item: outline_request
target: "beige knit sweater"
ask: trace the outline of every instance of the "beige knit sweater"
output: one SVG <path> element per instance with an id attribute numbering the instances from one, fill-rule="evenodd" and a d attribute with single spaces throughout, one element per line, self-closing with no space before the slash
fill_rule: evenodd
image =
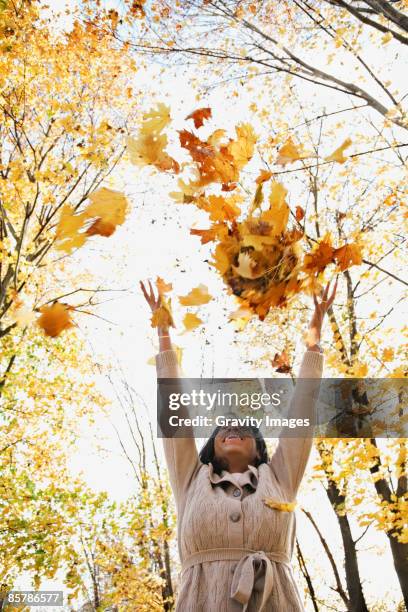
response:
<path id="1" fill-rule="evenodd" d="M 294 502 L 310 453 L 313 438 L 280 438 L 277 449 L 268 464 L 262 464 L 257 468 L 251 465 L 241 478 L 223 471 L 221 475 L 214 473 L 212 466 L 200 463 L 194 439 L 182 438 L 163 439 L 170 480 L 176 503 L 178 520 L 178 545 L 182 568 L 181 581 L 176 610 L 180 612 L 296 612 L 305 610 L 294 580 L 290 563 L 295 541 L 295 513 L 270 508 L 262 501 L 267 499 L 279 502 Z M 306 418 L 312 416 L 319 388 L 324 359 L 319 352 L 305 351 L 291 405 L 291 416 Z M 156 356 L 157 376 L 164 378 L 180 377 L 175 351 L 163 351 Z"/>

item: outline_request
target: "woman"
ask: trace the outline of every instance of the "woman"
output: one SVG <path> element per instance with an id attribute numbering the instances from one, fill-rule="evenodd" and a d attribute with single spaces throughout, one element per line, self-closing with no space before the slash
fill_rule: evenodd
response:
<path id="1" fill-rule="evenodd" d="M 304 610 L 293 576 L 290 564 L 295 538 L 295 515 L 283 504 L 294 503 L 312 446 L 312 432 L 305 438 L 281 437 L 275 452 L 269 461 L 263 438 L 256 429 L 223 427 L 215 431 L 198 456 L 194 438 L 164 438 L 163 442 L 170 480 L 177 507 L 179 552 L 182 565 L 181 583 L 176 610 L 182 612 L 298 612 Z M 334 300 L 337 284 L 337 278 L 331 294 L 327 284 L 320 301 L 313 295 L 315 308 L 308 330 L 305 352 L 291 405 L 291 416 L 306 418 L 312 416 L 323 367 L 323 356 L 319 343 L 324 316 Z M 160 351 L 156 357 L 157 377 L 176 378 L 180 375 L 168 328 L 158 328 Z M 156 296 L 149 281 L 149 290 L 141 283 L 143 293 L 153 313 L 160 305 L 160 298 Z"/>

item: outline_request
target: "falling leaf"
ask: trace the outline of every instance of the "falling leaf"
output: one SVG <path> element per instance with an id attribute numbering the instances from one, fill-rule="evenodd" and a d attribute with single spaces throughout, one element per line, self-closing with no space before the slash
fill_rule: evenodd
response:
<path id="1" fill-rule="evenodd" d="M 246 326 L 253 316 L 253 312 L 250 308 L 246 306 L 242 306 L 234 311 L 229 316 L 229 320 L 233 322 L 237 331 L 242 331 Z"/>
<path id="2" fill-rule="evenodd" d="M 84 232 L 80 232 L 83 227 L 88 217 L 83 213 L 77 214 L 73 206 L 67 204 L 62 207 L 58 224 L 56 229 L 55 238 L 56 241 L 55 248 L 70 254 L 74 248 L 79 248 L 85 243 L 87 236 Z"/>
<path id="3" fill-rule="evenodd" d="M 290 372 L 291 368 L 288 355 L 285 350 L 280 353 L 276 353 L 274 357 L 271 361 L 272 366 L 274 367 L 276 372 L 285 374 Z"/>
<path id="4" fill-rule="evenodd" d="M 157 277 L 156 282 L 156 286 L 160 295 L 162 295 L 172 290 L 172 284 L 170 283 L 166 283 L 161 277 Z"/>
<path id="5" fill-rule="evenodd" d="M 305 271 L 319 273 L 323 271 L 325 267 L 334 261 L 334 256 L 335 250 L 332 246 L 330 236 L 326 235 L 317 245 L 312 252 L 305 255 L 304 262 Z"/>
<path id="6" fill-rule="evenodd" d="M 109 236 L 115 232 L 117 226 L 123 224 L 125 221 L 129 206 L 126 198 L 123 193 L 103 187 L 89 195 L 90 205 L 85 209 L 84 214 L 89 218 L 97 218 L 95 222 L 85 231 L 89 235 L 96 235 Z"/>
<path id="7" fill-rule="evenodd" d="M 343 271 L 347 269 L 353 265 L 361 265 L 362 261 L 362 257 L 361 250 L 360 246 L 354 243 L 349 243 L 351 244 L 346 244 L 339 248 L 334 251 L 334 258 L 338 265 L 340 270 Z"/>
<path id="8" fill-rule="evenodd" d="M 230 265 L 230 261 L 228 255 L 222 245 L 218 244 L 213 255 L 214 261 L 210 262 L 218 271 L 222 275 L 229 269 Z"/>
<path id="9" fill-rule="evenodd" d="M 224 223 L 214 223 L 210 228 L 206 229 L 196 229 L 192 228 L 189 233 L 192 235 L 200 236 L 202 245 L 207 243 L 211 242 L 217 239 L 222 240 L 228 233 L 228 226 Z"/>
<path id="10" fill-rule="evenodd" d="M 252 158 L 257 137 L 251 125 L 249 124 L 241 124 L 236 127 L 237 140 L 231 142 L 228 146 L 228 151 L 232 156 L 238 169 L 242 169 L 250 160 Z"/>
<path id="11" fill-rule="evenodd" d="M 332 162 L 336 162 L 340 164 L 342 164 L 346 162 L 348 158 L 344 156 L 344 151 L 352 144 L 352 140 L 349 138 L 347 138 L 340 147 L 337 148 L 332 154 L 325 158 L 325 161 Z"/>
<path id="12" fill-rule="evenodd" d="M 72 326 L 73 324 L 70 317 L 70 311 L 74 309 L 65 303 L 55 302 L 51 305 L 45 305 L 40 309 L 41 315 L 37 320 L 38 325 L 44 330 L 45 334 L 51 337 L 56 337 L 60 335 L 62 331 Z"/>
<path id="13" fill-rule="evenodd" d="M 296 206 L 295 219 L 299 222 L 304 218 L 305 214 L 305 213 L 304 209 L 300 206 Z"/>
<path id="14" fill-rule="evenodd" d="M 278 157 L 276 161 L 277 164 L 284 166 L 289 163 L 310 157 L 312 153 L 303 151 L 302 148 L 297 145 L 293 142 L 292 138 L 288 138 L 279 150 Z"/>
<path id="15" fill-rule="evenodd" d="M 283 233 L 286 228 L 289 219 L 290 209 L 285 200 L 287 192 L 286 188 L 280 183 L 273 181 L 271 184 L 270 195 L 269 200 L 270 206 L 268 210 L 262 213 L 261 218 L 264 221 L 271 223 L 273 227 L 273 236 L 278 236 Z"/>
<path id="16" fill-rule="evenodd" d="M 203 322 L 202 319 L 193 313 L 187 313 L 184 318 L 183 321 L 184 326 L 186 331 L 191 331 L 195 329 L 200 326 Z"/>
<path id="17" fill-rule="evenodd" d="M 288 512 L 293 512 L 296 508 L 297 503 L 295 502 L 280 502 L 275 500 L 271 498 L 265 498 L 264 500 L 263 498 L 263 503 L 268 507 L 279 511 Z"/>
<path id="18" fill-rule="evenodd" d="M 180 171 L 180 166 L 175 160 L 166 153 L 165 149 L 168 143 L 167 135 L 163 134 L 151 134 L 141 133 L 138 138 L 127 137 L 126 142 L 127 150 L 129 154 L 131 163 L 137 166 L 151 165 L 162 171 L 167 171 L 177 173 Z"/>
<path id="19" fill-rule="evenodd" d="M 193 119 L 195 128 L 197 129 L 201 127 L 206 119 L 210 119 L 212 115 L 211 108 L 200 108 L 193 112 L 185 118 L 188 120 L 189 119 Z"/>
<path id="20" fill-rule="evenodd" d="M 255 180 L 256 184 L 260 184 L 265 182 L 269 180 L 273 175 L 273 173 L 269 171 L 264 170 L 263 169 Z"/>
<path id="21" fill-rule="evenodd" d="M 143 115 L 143 121 L 141 131 L 144 133 L 152 134 L 153 133 L 159 133 L 163 131 L 171 121 L 170 108 L 162 103 L 158 103 L 157 107 L 156 109 L 152 109 Z"/>
<path id="22" fill-rule="evenodd" d="M 197 306 L 205 304 L 209 302 L 213 298 L 208 292 L 207 286 L 200 284 L 198 287 L 194 288 L 185 296 L 180 296 L 179 299 L 180 304 L 184 306 Z"/>

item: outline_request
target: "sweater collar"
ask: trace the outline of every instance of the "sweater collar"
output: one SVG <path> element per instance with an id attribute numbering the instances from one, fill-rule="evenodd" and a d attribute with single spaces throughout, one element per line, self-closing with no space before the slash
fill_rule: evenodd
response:
<path id="1" fill-rule="evenodd" d="M 223 482 L 231 482 L 236 484 L 234 478 L 230 472 L 223 470 L 220 475 L 215 472 L 212 463 L 209 463 L 209 479 L 212 484 L 219 484 Z M 259 477 L 258 469 L 252 465 L 248 465 L 248 470 L 242 474 L 242 484 L 247 484 L 256 490 L 257 486 Z"/>

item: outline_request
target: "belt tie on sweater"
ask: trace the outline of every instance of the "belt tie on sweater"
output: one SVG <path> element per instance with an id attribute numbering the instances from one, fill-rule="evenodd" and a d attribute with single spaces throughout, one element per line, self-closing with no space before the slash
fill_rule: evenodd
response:
<path id="1" fill-rule="evenodd" d="M 192 554 L 183 561 L 182 566 L 182 572 L 197 564 L 214 561 L 232 560 L 239 561 L 234 571 L 231 590 L 231 597 L 243 605 L 243 612 L 246 611 L 255 583 L 255 565 L 260 562 L 264 567 L 264 583 L 261 603 L 259 608 L 259 612 L 263 610 L 266 603 L 273 590 L 273 569 L 272 562 L 277 562 L 289 565 L 291 560 L 285 552 L 268 552 L 237 548 L 216 548 L 197 552 Z"/>

